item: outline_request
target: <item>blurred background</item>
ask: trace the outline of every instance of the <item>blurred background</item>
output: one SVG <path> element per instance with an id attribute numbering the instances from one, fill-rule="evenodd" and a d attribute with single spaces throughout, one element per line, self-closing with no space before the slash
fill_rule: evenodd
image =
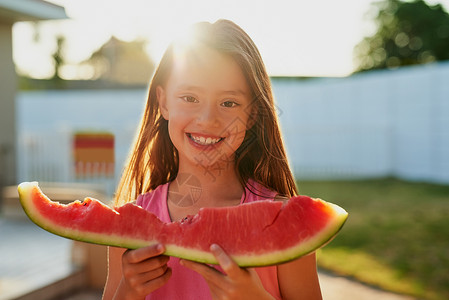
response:
<path id="1" fill-rule="evenodd" d="M 449 228 L 447 220 L 449 207 L 449 1 L 350 0 L 292 1 L 211 1 L 77 0 L 0 0 L 0 247 L 0 254 L 11 259 L 0 263 L 0 299 L 60 299 L 77 291 L 94 291 L 92 298 L 97 299 L 105 277 L 105 248 L 75 243 L 50 235 L 28 223 L 17 201 L 16 184 L 25 181 L 38 181 L 50 198 L 64 202 L 91 196 L 110 204 L 138 124 L 145 101 L 149 80 L 168 43 L 187 26 L 198 21 L 213 21 L 222 18 L 233 20 L 248 33 L 259 48 L 272 81 L 278 112 L 290 162 L 301 193 L 322 198 L 340 205 L 349 211 L 351 217 L 338 237 L 318 253 L 320 270 L 325 274 L 347 278 L 414 299 L 449 299 Z M 336 294 L 322 288 L 328 299 L 340 299 Z M 39 276 L 43 265 L 47 267 L 48 276 Z M 353 296 L 358 299 L 370 299 L 365 296 Z"/>

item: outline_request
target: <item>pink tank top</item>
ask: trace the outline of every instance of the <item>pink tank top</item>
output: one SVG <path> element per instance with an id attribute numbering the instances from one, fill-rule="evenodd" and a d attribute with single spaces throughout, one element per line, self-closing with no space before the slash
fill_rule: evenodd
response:
<path id="1" fill-rule="evenodd" d="M 146 297 L 146 300 L 153 299 L 187 299 L 197 300 L 204 299 L 211 299 L 211 295 L 206 281 L 197 273 L 179 264 L 179 258 L 171 257 L 167 265 L 172 269 L 172 276 L 166 284 Z M 171 222 L 167 202 L 168 189 L 169 183 L 157 187 L 154 191 L 138 196 L 136 203 L 141 206 L 146 210 L 155 214 L 164 222 Z M 242 196 L 240 204 L 263 200 L 273 200 L 277 193 L 266 188 L 250 179 L 246 188 L 245 192 Z M 281 299 L 277 276 L 277 266 L 264 267 L 256 268 L 255 269 L 264 287 L 271 295 L 277 299 Z"/>

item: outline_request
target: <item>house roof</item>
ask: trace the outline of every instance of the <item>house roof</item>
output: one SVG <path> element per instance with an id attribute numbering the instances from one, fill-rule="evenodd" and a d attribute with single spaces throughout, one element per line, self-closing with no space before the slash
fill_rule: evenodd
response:
<path id="1" fill-rule="evenodd" d="M 41 0 L 0 0 L 0 23 L 12 23 L 20 21 L 35 21 L 42 20 L 59 19 L 63 19 L 67 18 L 64 7 L 51 3 Z"/>

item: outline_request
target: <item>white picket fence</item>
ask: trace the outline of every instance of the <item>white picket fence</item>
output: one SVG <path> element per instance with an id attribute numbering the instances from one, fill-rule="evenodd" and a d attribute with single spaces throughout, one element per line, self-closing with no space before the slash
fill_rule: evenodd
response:
<path id="1" fill-rule="evenodd" d="M 329 179 L 395 176 L 411 180 L 418 180 L 449 184 L 449 63 L 442 63 L 433 65 L 403 68 L 395 71 L 379 71 L 338 79 L 314 79 L 306 80 L 274 78 L 273 83 L 282 129 L 291 165 L 297 178 Z M 90 182 L 104 184 L 111 195 L 118 180 L 137 126 L 146 97 L 146 90 L 57 91 L 20 92 L 17 99 L 18 123 L 18 181 L 35 180 L 42 181 L 77 182 L 73 171 L 71 138 L 74 132 L 80 130 L 97 130 L 109 131 L 115 135 L 116 170 L 114 178 L 99 178 L 83 179 Z"/>

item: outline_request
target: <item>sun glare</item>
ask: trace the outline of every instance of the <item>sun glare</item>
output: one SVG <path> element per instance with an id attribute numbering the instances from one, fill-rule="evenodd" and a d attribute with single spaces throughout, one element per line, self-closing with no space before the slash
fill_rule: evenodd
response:
<path id="1" fill-rule="evenodd" d="M 193 26 L 188 26 L 180 30 L 176 30 L 174 36 L 173 34 L 173 39 L 176 43 L 178 45 L 184 47 L 188 47 L 192 44 L 195 39 L 195 30 Z"/>
<path id="2" fill-rule="evenodd" d="M 194 0 L 190 1 L 174 0 L 151 2 L 143 0 L 115 0 L 111 1 L 103 0 L 49 0 L 65 7 L 70 19 L 56 23 L 49 21 L 38 23 L 41 30 L 38 34 L 43 38 L 40 43 L 33 42 L 33 24 L 19 24 L 14 25 L 14 57 L 18 70 L 33 77 L 45 77 L 52 68 L 51 54 L 54 50 L 55 36 L 61 33 L 67 37 L 67 60 L 74 65 L 86 59 L 112 36 L 126 41 L 141 38 L 149 41 L 147 50 L 154 62 L 158 62 L 169 44 L 175 39 L 186 45 L 192 42 L 191 24 L 201 21 L 214 22 L 220 18 L 230 19 L 243 28 L 254 41 L 261 53 L 270 75 L 305 76 L 345 76 L 352 71 L 352 50 L 356 43 L 360 41 L 367 32 L 363 20 L 372 0 L 350 0 L 341 2 L 328 0 L 315 2 L 283 0 L 277 1 L 264 1 L 245 6 L 240 0 L 228 0 L 226 5 L 215 0 Z M 79 76 L 74 69 L 66 68 L 67 77 Z M 431 0 L 431 2 L 440 2 L 447 6 L 448 0 Z M 88 70 L 82 70 L 83 76 L 88 76 Z"/>

